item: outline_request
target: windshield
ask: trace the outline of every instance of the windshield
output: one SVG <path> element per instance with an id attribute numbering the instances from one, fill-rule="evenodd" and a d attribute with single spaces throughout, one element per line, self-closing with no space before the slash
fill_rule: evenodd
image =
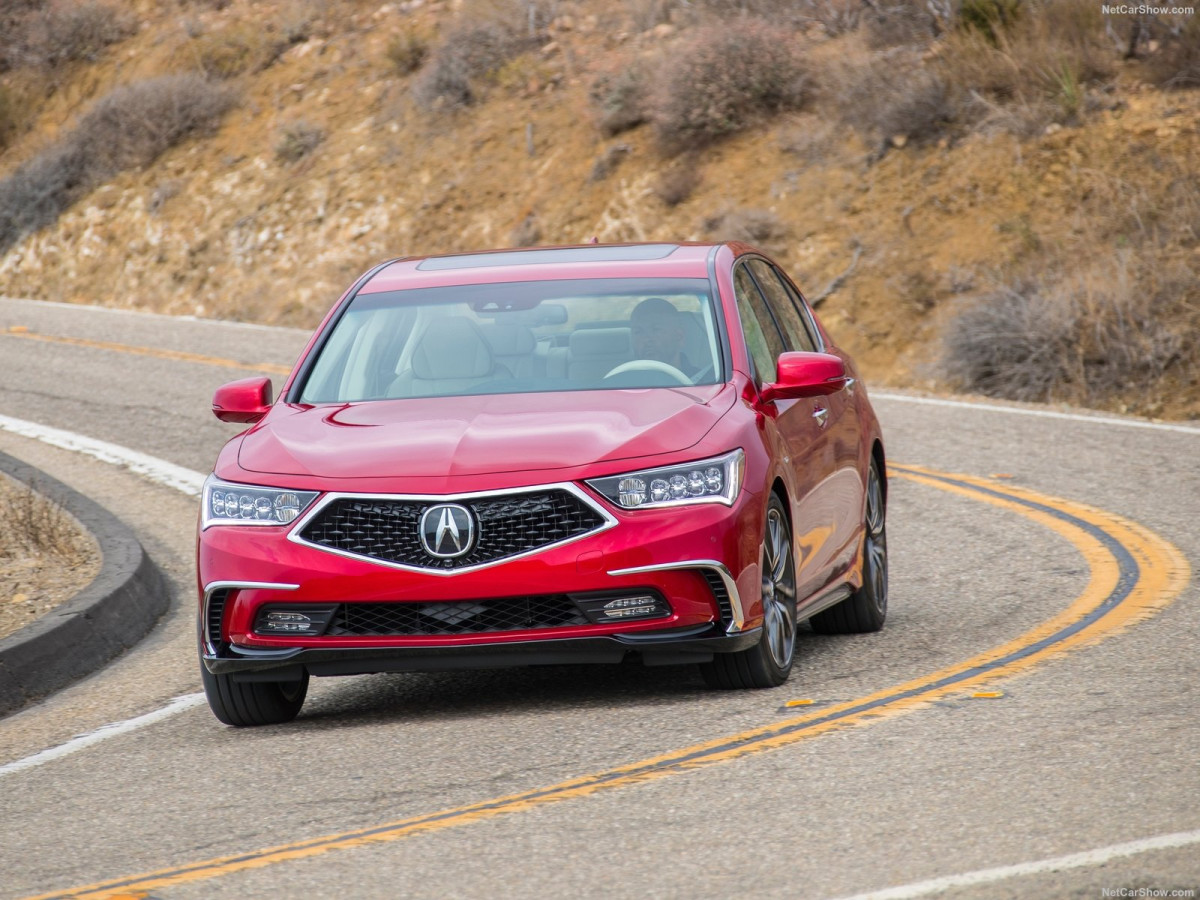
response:
<path id="1" fill-rule="evenodd" d="M 715 384 L 722 376 L 720 341 L 707 279 L 630 279 L 626 278 L 502 283 L 358 294 L 325 340 L 300 393 L 300 402 L 313 404 L 476 394 L 666 387 Z"/>

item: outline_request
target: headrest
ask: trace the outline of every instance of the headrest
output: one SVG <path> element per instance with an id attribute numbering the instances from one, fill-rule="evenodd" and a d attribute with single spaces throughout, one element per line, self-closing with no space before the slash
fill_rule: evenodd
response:
<path id="1" fill-rule="evenodd" d="M 572 333 L 569 340 L 570 354 L 572 358 L 589 357 L 615 357 L 628 356 L 631 352 L 630 329 L 626 327 L 610 328 L 582 329 Z"/>
<path id="2" fill-rule="evenodd" d="M 484 377 L 493 371 L 493 359 L 490 347 L 477 326 L 469 320 L 461 317 L 435 319 L 428 324 L 413 354 L 412 363 L 413 374 L 416 378 L 428 380 Z"/>
<path id="3" fill-rule="evenodd" d="M 532 332 L 528 327 L 521 325 L 496 323 L 481 325 L 480 329 L 488 342 L 495 356 L 508 356 L 525 355 L 533 353 L 536 345 L 536 340 Z"/>

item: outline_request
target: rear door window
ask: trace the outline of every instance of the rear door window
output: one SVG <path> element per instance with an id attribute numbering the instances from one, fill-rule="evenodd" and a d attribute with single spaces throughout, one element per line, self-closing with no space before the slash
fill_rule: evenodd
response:
<path id="1" fill-rule="evenodd" d="M 777 271 L 764 260 L 754 259 L 747 264 L 767 299 L 786 337 L 790 350 L 813 352 L 817 350 L 818 346 L 805 321 L 804 315 L 791 295 Z"/>

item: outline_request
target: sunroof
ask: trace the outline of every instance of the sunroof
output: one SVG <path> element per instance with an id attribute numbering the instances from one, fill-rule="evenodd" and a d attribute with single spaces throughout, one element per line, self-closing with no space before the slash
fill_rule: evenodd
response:
<path id="1" fill-rule="evenodd" d="M 677 249 L 676 244 L 645 244 L 630 246 L 594 246 L 472 254 L 427 258 L 417 265 L 417 270 L 450 270 L 454 269 L 547 263 L 571 263 L 613 261 L 634 261 L 663 259 Z"/>

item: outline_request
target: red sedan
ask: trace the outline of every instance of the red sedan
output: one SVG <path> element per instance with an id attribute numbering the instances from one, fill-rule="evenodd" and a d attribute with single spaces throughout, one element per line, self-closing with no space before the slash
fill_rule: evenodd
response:
<path id="1" fill-rule="evenodd" d="M 874 631 L 883 626 L 887 601 L 884 454 L 879 425 L 849 357 L 837 348 L 787 275 L 748 245 L 659 243 L 517 250 L 394 260 L 365 273 L 327 315 L 273 404 L 267 378 L 248 379 L 219 388 L 212 409 L 223 420 L 254 425 L 225 445 L 204 488 L 198 540 L 199 626 L 203 684 L 214 715 L 229 725 L 288 722 L 301 710 L 310 676 L 568 663 L 616 663 L 632 655 L 648 665 L 697 663 L 707 683 L 717 688 L 762 688 L 783 684 L 793 667 L 796 624 L 805 620 L 824 633 Z"/>

